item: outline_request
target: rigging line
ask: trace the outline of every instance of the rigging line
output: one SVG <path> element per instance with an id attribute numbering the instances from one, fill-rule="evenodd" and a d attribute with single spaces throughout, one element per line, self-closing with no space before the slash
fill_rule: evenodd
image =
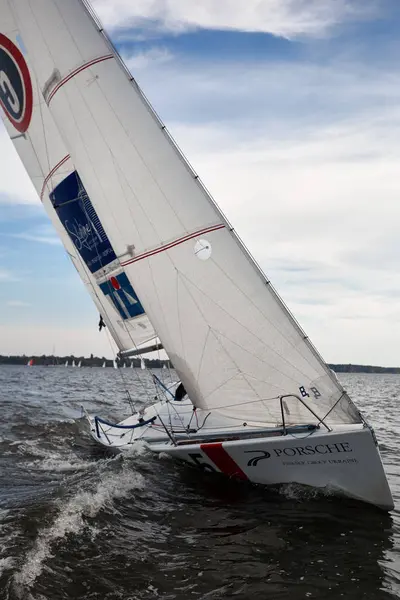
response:
<path id="1" fill-rule="evenodd" d="M 315 367 L 299 350 L 297 346 L 288 338 L 284 334 L 260 309 L 253 301 L 220 266 L 214 259 L 211 259 L 216 268 L 228 279 L 241 295 L 243 295 L 247 302 L 253 306 L 265 321 L 276 330 L 277 333 L 303 358 L 318 375 Z M 304 373 L 297 367 L 282 355 L 266 343 L 264 339 L 260 338 L 253 332 L 248 331 L 248 328 L 243 324 L 226 309 L 209 296 L 206 292 L 202 290 L 192 281 L 185 275 L 188 280 L 195 287 L 218 307 L 261 343 L 267 350 L 272 352 L 281 358 L 285 362 L 299 372 L 304 377 L 309 378 L 309 376 Z"/>
<path id="2" fill-rule="evenodd" d="M 239 367 L 235 359 L 231 355 L 225 347 L 218 338 L 212 328 L 211 333 L 218 344 L 231 362 L 235 367 L 237 371 L 237 375 L 241 375 L 246 382 L 249 388 L 253 391 L 256 396 L 260 396 L 259 395 L 251 383 L 246 377 L 242 370 Z M 191 297 L 193 301 L 196 306 L 199 313 L 202 317 L 207 326 L 208 323 L 197 301 L 186 284 L 185 282 L 186 276 L 182 275 L 182 281 L 185 286 L 188 293 Z M 227 382 L 223 382 L 222 384 L 215 389 L 209 394 L 214 393 L 223 386 Z"/>
<path id="3" fill-rule="evenodd" d="M 267 345 L 265 341 L 252 332 L 235 317 L 219 304 L 196 284 L 185 274 L 181 273 L 182 277 L 188 281 L 199 293 L 203 295 L 230 318 L 249 334 L 251 335 L 264 346 L 266 350 L 271 352 L 280 357 L 280 359 L 295 369 L 303 377 L 310 379 L 309 375 L 304 373 L 287 359 L 271 347 Z M 314 372 L 315 369 L 301 353 L 301 357 L 313 368 Z M 288 376 L 275 367 L 272 367 L 286 377 Z M 271 366 L 268 362 L 262 361 L 265 365 Z M 254 356 L 251 352 L 247 350 L 250 355 Z M 237 345 L 244 350 L 244 347 Z M 206 320 L 204 316 L 202 317 Z"/>
<path id="4" fill-rule="evenodd" d="M 196 377 L 198 381 L 200 374 L 200 372 L 202 367 L 205 351 L 207 343 L 210 334 L 211 328 L 209 324 L 208 326 L 208 330 L 204 340 L 204 342 L 200 358 L 199 365 L 197 370 L 197 374 Z"/>
<path id="5" fill-rule="evenodd" d="M 281 375 L 297 384 L 301 385 L 304 379 L 313 381 L 308 374 L 302 374 L 302 379 L 297 379 L 297 380 L 293 377 L 289 376 L 275 366 L 260 358 L 249 350 L 240 345 L 232 339 L 228 337 L 222 332 L 217 329 L 214 329 L 215 334 L 223 338 L 233 345 L 237 347 L 257 361 L 263 366 L 265 365 L 273 371 Z M 271 381 L 265 380 L 250 374 L 249 372 L 245 374 L 249 376 L 256 380 L 270 385 L 277 388 L 279 387 Z M 284 362 L 288 362 L 290 364 L 284 357 L 278 354 Z M 302 372 L 297 369 L 300 373 Z"/>
<path id="6" fill-rule="evenodd" d="M 179 331 L 179 335 L 181 343 L 182 353 L 183 354 L 182 359 L 186 362 L 186 350 L 185 346 L 184 339 L 182 332 L 181 306 L 180 307 L 181 298 L 179 292 L 179 281 L 180 281 L 178 269 L 174 265 L 174 270 L 176 281 L 175 291 L 176 295 L 177 315 Z M 178 377 L 181 379 L 181 376 Z M 173 263 L 172 258 L 171 261 Z"/>

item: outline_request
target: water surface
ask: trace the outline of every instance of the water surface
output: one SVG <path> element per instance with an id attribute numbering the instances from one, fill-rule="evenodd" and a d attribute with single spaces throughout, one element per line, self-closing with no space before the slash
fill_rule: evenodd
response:
<path id="1" fill-rule="evenodd" d="M 18 367 L 0 366 L 0 600 L 102 600 L 271 599 L 297 600 L 303 598 L 388 600 L 400 596 L 400 526 L 399 419 L 400 375 L 340 375 L 341 380 L 374 426 L 397 508 L 388 515 L 366 505 L 291 486 L 279 490 L 254 487 L 205 474 L 164 457 L 160 458 L 137 446 L 128 455 L 109 455 L 93 445 L 79 416 L 82 403 L 88 411 L 113 419 L 122 419 L 129 413 L 124 389 L 128 388 L 135 402 L 156 393 L 147 372 L 126 369 Z"/>

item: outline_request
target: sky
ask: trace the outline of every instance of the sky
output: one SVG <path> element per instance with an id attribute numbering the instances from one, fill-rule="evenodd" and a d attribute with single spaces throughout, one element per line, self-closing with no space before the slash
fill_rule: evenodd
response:
<path id="1" fill-rule="evenodd" d="M 400 176 L 400 89 L 399 50 L 400 4 L 395 0 L 142 0 L 94 0 L 93 5 L 140 86 L 199 175 L 315 345 L 327 362 L 400 366 Z M 40 354 L 44 353 L 112 355 L 108 337 L 97 330 L 97 312 L 56 236 L 2 128 L 0 132 L 0 354 Z"/>

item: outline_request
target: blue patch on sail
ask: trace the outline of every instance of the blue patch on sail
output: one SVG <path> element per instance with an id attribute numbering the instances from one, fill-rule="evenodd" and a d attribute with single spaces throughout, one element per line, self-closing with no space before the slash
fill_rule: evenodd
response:
<path id="1" fill-rule="evenodd" d="M 104 267 L 116 259 L 115 253 L 76 170 L 58 184 L 50 195 L 50 199 L 65 229 L 88 268 L 93 273 Z"/>
<path id="2" fill-rule="evenodd" d="M 144 314 L 144 310 L 129 281 L 125 273 L 121 273 L 120 275 L 111 278 L 99 286 L 102 291 L 111 301 L 123 319 L 129 319 Z"/>

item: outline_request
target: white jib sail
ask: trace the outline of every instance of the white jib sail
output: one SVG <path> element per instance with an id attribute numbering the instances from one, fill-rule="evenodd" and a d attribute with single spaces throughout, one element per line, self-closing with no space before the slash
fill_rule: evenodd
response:
<path id="1" fill-rule="evenodd" d="M 120 278 L 117 271 L 113 280 L 114 285 L 99 286 L 92 274 L 104 267 L 104 263 L 99 256 L 100 252 L 107 252 L 108 259 L 113 256 L 110 244 L 80 179 L 71 157 L 67 150 L 43 97 L 38 89 L 36 76 L 11 11 L 12 6 L 7 2 L 0 0 L 1 31 L 4 37 L 0 39 L 0 66 L 5 62 L 0 83 L 0 100 L 6 116 L 19 102 L 18 95 L 22 93 L 21 109 L 28 123 L 19 123 L 9 118 L 4 121 L 16 149 L 65 248 L 104 320 L 119 349 L 128 350 L 154 339 L 155 333 L 131 285 L 124 280 L 120 283 Z M 60 197 L 59 188 L 65 189 L 66 181 L 69 193 L 68 198 Z M 15 85 L 14 96 L 10 91 Z M 69 203 L 63 208 L 63 202 Z"/>
<path id="2" fill-rule="evenodd" d="M 320 418 L 327 416 L 328 423 L 347 423 L 361 420 L 358 412 L 251 258 L 176 147 L 109 43 L 101 27 L 80 0 L 12 0 L 14 14 L 44 97 L 117 258 L 100 273 L 93 274 L 98 284 L 110 286 L 117 272 L 132 282 L 141 302 L 194 404 L 199 407 L 225 412 L 241 421 L 271 423 L 281 421 L 280 395 L 295 394 L 302 397 Z M 285 405 L 287 421 L 308 422 L 313 418 L 300 402 L 287 398 Z"/>

